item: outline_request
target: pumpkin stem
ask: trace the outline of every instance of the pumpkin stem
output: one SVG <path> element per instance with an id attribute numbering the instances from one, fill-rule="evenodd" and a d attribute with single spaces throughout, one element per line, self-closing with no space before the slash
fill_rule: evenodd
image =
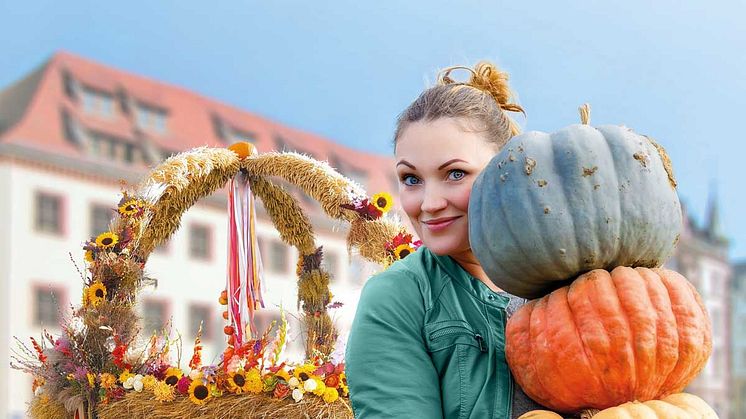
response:
<path id="1" fill-rule="evenodd" d="M 580 419 L 589 419 L 591 418 L 600 412 L 600 410 L 596 409 L 584 409 L 580 414 Z"/>
<path id="2" fill-rule="evenodd" d="M 589 125 L 590 123 L 590 106 L 587 102 L 578 108 L 580 114 L 581 122 L 584 125 Z"/>

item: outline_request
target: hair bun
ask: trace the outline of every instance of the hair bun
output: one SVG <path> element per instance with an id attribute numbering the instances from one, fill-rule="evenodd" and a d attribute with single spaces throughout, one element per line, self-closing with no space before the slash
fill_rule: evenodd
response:
<path id="1" fill-rule="evenodd" d="M 510 88 L 508 82 L 509 77 L 507 72 L 502 71 L 492 63 L 487 61 L 481 61 L 472 68 L 464 66 L 453 66 L 442 70 L 438 79 L 438 84 L 442 85 L 455 84 L 467 85 L 478 89 L 490 94 L 501 108 L 506 111 L 525 113 L 521 106 L 510 102 L 514 97 L 514 93 Z M 451 78 L 451 71 L 461 69 L 471 72 L 471 76 L 468 82 L 457 82 Z"/>

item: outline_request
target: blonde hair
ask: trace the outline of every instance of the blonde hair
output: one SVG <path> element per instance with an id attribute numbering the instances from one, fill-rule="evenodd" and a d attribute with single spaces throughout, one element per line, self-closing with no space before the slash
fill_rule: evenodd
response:
<path id="1" fill-rule="evenodd" d="M 506 111 L 525 113 L 521 106 L 511 102 L 514 95 L 508 84 L 508 74 L 500 70 L 491 62 L 480 62 L 472 68 L 461 66 L 448 67 L 440 72 L 436 86 L 427 89 L 399 115 L 394 141 L 396 143 L 403 131 L 409 124 L 420 121 L 431 121 L 441 118 L 464 118 L 483 124 L 486 140 L 500 148 L 513 136 L 520 133 L 520 127 L 507 115 Z M 452 70 L 468 70 L 472 74 L 467 82 L 456 82 L 451 77 Z"/>

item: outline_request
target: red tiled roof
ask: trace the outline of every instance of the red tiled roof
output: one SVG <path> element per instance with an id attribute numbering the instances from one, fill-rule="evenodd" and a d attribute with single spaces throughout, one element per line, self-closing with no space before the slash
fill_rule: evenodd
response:
<path id="1" fill-rule="evenodd" d="M 183 88 L 122 71 L 66 52 L 58 52 L 38 70 L 41 74 L 33 90 L 23 113 L 16 118 L 11 126 L 0 128 L 0 143 L 16 143 L 78 159 L 91 159 L 84 150 L 66 135 L 63 113 L 87 130 L 106 134 L 125 142 L 140 141 L 136 132 L 161 149 L 180 151 L 204 145 L 219 147 L 227 146 L 230 141 L 221 139 L 215 126 L 214 117 L 233 128 L 253 135 L 258 151 L 265 152 L 276 149 L 278 137 L 289 148 L 312 154 L 316 158 L 343 166 L 341 171 L 352 170 L 366 173 L 369 193 L 384 190 L 393 192 L 393 158 L 354 150 L 317 135 L 292 128 L 240 109 L 205 97 Z M 78 86 L 84 86 L 105 92 L 116 98 L 124 94 L 129 105 L 140 104 L 164 110 L 167 115 L 166 132 L 162 135 L 137 129 L 133 109 L 126 114 L 118 104 L 111 118 L 104 118 L 84 112 L 82 100 L 65 92 L 67 76 Z M 0 100 L 3 94 L 16 88 L 12 86 L 0 93 Z M 15 102 L 24 102 L 14 97 Z"/>

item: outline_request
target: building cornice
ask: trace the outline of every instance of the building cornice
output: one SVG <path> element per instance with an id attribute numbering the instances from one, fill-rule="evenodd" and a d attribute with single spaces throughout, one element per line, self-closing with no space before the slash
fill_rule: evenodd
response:
<path id="1" fill-rule="evenodd" d="M 23 162 L 43 169 L 71 176 L 81 177 L 89 181 L 112 185 L 118 185 L 123 182 L 130 185 L 136 185 L 148 174 L 147 170 L 128 169 L 119 165 L 106 164 L 106 162 L 72 158 L 61 154 L 30 147 L 26 147 L 17 143 L 0 143 L 0 160 L 7 159 Z M 319 211 L 313 211 L 305 208 L 313 225 L 319 232 L 339 234 L 340 230 L 344 232 L 345 226 L 341 222 L 333 220 Z M 218 192 L 201 199 L 198 204 L 225 211 L 227 207 L 227 198 Z M 257 213 L 262 221 L 271 222 L 262 205 L 257 205 Z"/>

